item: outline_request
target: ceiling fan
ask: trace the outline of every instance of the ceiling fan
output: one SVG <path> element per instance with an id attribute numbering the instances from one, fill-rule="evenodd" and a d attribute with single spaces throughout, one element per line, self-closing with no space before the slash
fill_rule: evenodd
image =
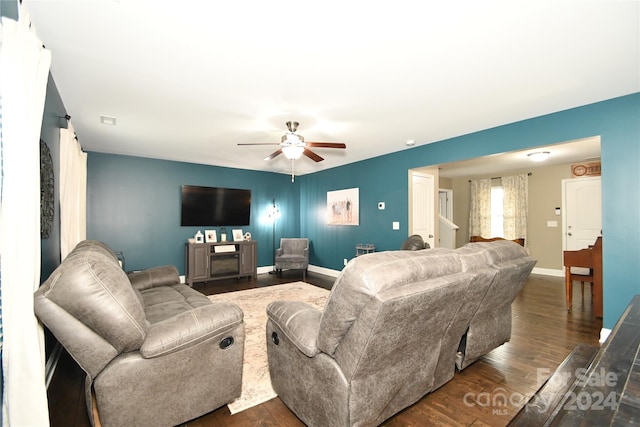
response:
<path id="1" fill-rule="evenodd" d="M 282 154 L 286 157 L 291 160 L 292 164 L 291 177 L 294 182 L 294 161 L 304 155 L 318 163 L 325 159 L 309 149 L 309 147 L 322 148 L 346 148 L 346 144 L 342 143 L 320 142 L 305 142 L 303 137 L 295 133 L 299 125 L 297 121 L 288 121 L 286 124 L 288 130 L 281 138 L 281 143 L 240 143 L 237 145 L 278 145 L 281 147 L 263 160 L 270 160 Z"/>

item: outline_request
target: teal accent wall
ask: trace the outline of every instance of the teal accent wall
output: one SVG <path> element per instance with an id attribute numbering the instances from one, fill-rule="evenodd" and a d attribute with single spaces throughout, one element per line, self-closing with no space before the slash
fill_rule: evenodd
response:
<path id="1" fill-rule="evenodd" d="M 88 237 L 103 240 L 115 250 L 125 252 L 127 269 L 140 269 L 162 264 L 174 264 L 184 274 L 184 242 L 197 231 L 197 227 L 179 227 L 180 184 L 251 188 L 253 198 L 250 230 L 259 247 L 258 266 L 272 265 L 272 224 L 264 219 L 274 197 L 282 213 L 276 225 L 276 243 L 280 237 L 307 236 L 311 241 L 310 264 L 340 271 L 344 258 L 354 257 L 356 243 L 374 243 L 378 250 L 398 249 L 408 233 L 408 170 L 498 153 L 563 142 L 597 135 L 601 136 L 603 204 L 604 327 L 611 329 L 633 296 L 640 293 L 640 206 L 638 187 L 640 183 L 640 93 L 622 97 L 502 126 L 299 177 L 292 184 L 288 175 L 96 153 L 89 153 L 88 170 Z M 360 226 L 327 226 L 326 221 L 326 192 L 358 187 L 360 195 Z M 386 201 L 386 210 L 377 210 L 377 201 Z M 391 230 L 392 221 L 400 221 L 400 230 Z"/>
<path id="2" fill-rule="evenodd" d="M 282 214 L 276 224 L 276 242 L 281 237 L 297 236 L 300 226 L 298 213 L 299 205 L 297 187 L 291 184 L 289 176 L 280 174 L 126 156 L 88 152 L 87 238 L 104 241 L 115 251 L 123 251 L 127 270 L 137 270 L 165 264 L 175 265 L 184 275 L 184 243 L 199 230 L 203 231 L 209 227 L 184 227 L 180 225 L 181 190 L 182 184 L 205 186 L 252 189 L 250 226 L 226 226 L 229 240 L 233 228 L 241 228 L 243 233 L 249 231 L 258 243 L 258 266 L 273 265 L 273 224 L 267 219 L 267 212 L 274 198 Z M 217 230 L 220 239 L 220 227 L 210 227 Z"/>
<path id="3" fill-rule="evenodd" d="M 343 258 L 353 257 L 356 243 L 374 243 L 379 250 L 397 249 L 407 235 L 408 209 L 408 170 L 498 153 L 563 142 L 597 135 L 601 137 L 603 212 L 604 327 L 611 329 L 634 295 L 640 293 L 640 204 L 639 196 L 640 176 L 640 93 L 631 95 L 535 118 L 401 151 L 391 154 L 301 177 L 297 182 L 300 187 L 301 234 L 308 236 L 314 244 L 314 254 L 310 263 L 332 269 L 342 269 Z M 326 191 L 358 187 L 360 194 L 360 227 L 328 226 L 324 223 L 323 211 L 326 207 Z M 400 231 L 391 230 L 391 221 L 401 221 Z M 386 201 L 386 210 L 377 210 L 377 201 Z"/>

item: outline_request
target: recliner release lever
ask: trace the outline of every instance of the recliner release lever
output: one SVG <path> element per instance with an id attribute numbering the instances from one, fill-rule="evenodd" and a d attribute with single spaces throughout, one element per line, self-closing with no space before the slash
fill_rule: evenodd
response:
<path id="1" fill-rule="evenodd" d="M 233 345 L 234 343 L 234 338 L 230 336 L 225 338 L 220 341 L 219 345 L 221 349 L 226 349 Z"/>

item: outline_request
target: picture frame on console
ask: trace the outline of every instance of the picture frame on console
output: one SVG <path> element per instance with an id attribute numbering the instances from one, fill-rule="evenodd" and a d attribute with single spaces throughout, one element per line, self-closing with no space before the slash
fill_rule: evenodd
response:
<path id="1" fill-rule="evenodd" d="M 244 240 L 244 236 L 242 230 L 240 229 L 233 229 L 232 232 L 233 240 L 234 242 L 238 241 L 242 241 Z"/>
<path id="2" fill-rule="evenodd" d="M 205 242 L 208 243 L 216 243 L 217 241 L 217 231 L 215 230 L 205 230 Z"/>

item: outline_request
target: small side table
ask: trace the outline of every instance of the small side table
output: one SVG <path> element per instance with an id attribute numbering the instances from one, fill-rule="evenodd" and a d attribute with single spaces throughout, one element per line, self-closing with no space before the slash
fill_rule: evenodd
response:
<path id="1" fill-rule="evenodd" d="M 362 244 L 360 243 L 356 245 L 356 252 L 355 256 L 357 257 L 357 256 L 375 252 L 375 245 L 371 244 Z"/>

